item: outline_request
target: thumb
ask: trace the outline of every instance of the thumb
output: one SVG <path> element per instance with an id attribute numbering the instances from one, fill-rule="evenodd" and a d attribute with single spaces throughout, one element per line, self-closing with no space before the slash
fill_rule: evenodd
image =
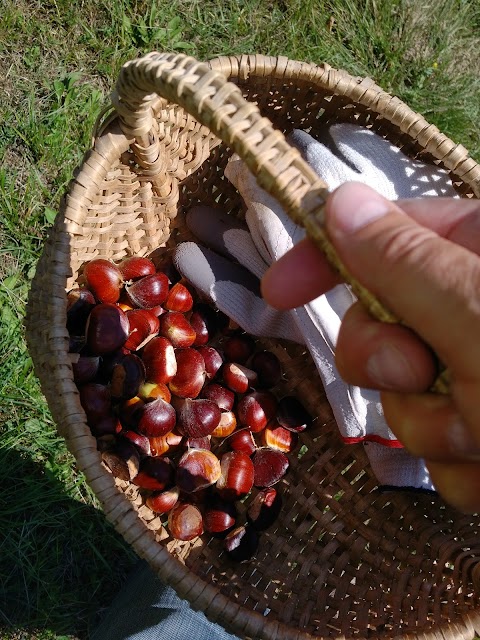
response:
<path id="1" fill-rule="evenodd" d="M 480 258 L 472 252 L 442 237 L 427 227 L 419 224 L 393 203 L 380 196 L 377 192 L 360 183 L 346 183 L 337 189 L 327 201 L 326 222 L 329 235 L 347 269 L 391 311 L 433 348 L 441 359 L 451 370 L 471 379 L 477 379 L 480 354 L 480 341 L 476 340 L 480 317 Z M 432 216 L 435 216 L 435 200 L 432 198 Z"/>

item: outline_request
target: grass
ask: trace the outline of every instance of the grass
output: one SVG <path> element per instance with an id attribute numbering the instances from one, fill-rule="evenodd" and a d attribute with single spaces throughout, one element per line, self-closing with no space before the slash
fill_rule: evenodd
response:
<path id="1" fill-rule="evenodd" d="M 95 500 L 56 431 L 33 371 L 22 333 L 27 292 L 41 249 L 61 196 L 90 141 L 93 124 L 108 96 L 122 63 L 152 49 L 182 51 L 203 60 L 216 55 L 255 52 L 317 62 L 324 61 L 357 75 L 373 77 L 382 87 L 401 98 L 480 159 L 480 62 L 477 54 L 480 43 L 480 8 L 476 0 L 181 0 L 161 1 L 85 0 L 77 4 L 68 0 L 1 0 L 0 35 L 0 398 L 0 639 L 84 639 L 135 563 L 132 553 L 104 519 Z"/>

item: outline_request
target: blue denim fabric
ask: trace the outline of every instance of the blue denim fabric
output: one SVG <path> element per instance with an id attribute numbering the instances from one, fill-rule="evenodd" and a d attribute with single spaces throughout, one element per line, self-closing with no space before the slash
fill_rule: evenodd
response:
<path id="1" fill-rule="evenodd" d="M 203 613 L 193 611 L 187 601 L 180 599 L 172 589 L 161 582 L 145 562 L 141 562 L 105 614 L 100 624 L 91 635 L 91 640 L 240 640 L 235 636 L 227 633 L 222 627 L 207 620 Z"/>

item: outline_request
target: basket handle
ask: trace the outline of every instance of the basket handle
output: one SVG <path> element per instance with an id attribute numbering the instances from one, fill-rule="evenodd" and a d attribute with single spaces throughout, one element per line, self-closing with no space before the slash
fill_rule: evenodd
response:
<path id="1" fill-rule="evenodd" d="M 180 106 L 231 148 L 241 157 L 255 176 L 259 185 L 279 201 L 291 219 L 306 230 L 307 234 L 321 250 L 330 264 L 349 285 L 356 296 L 376 319 L 390 323 L 401 321 L 387 309 L 346 270 L 327 234 L 324 223 L 324 206 L 328 191 L 327 186 L 303 159 L 298 150 L 289 145 L 281 131 L 274 129 L 269 119 L 261 115 L 257 106 L 245 100 L 239 88 L 222 74 L 212 69 L 206 64 L 184 54 L 152 52 L 145 56 L 128 62 L 121 69 L 112 100 L 120 119 L 121 128 L 149 158 L 152 167 L 161 162 L 159 146 L 153 134 L 154 115 L 152 105 L 160 97 Z M 445 370 L 434 383 L 432 390 L 441 393 L 448 393 L 449 385 Z"/>

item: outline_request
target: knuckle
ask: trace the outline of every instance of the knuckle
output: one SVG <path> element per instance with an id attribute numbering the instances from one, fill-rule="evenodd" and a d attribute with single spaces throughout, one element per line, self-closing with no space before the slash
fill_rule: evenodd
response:
<path id="1" fill-rule="evenodd" d="M 435 258 L 436 251 L 434 246 L 434 242 L 436 235 L 428 229 L 420 226 L 404 225 L 392 230 L 388 236 L 382 239 L 380 248 L 381 256 L 381 261 L 383 265 L 392 267 L 397 265 L 418 264 L 424 265 Z"/>

